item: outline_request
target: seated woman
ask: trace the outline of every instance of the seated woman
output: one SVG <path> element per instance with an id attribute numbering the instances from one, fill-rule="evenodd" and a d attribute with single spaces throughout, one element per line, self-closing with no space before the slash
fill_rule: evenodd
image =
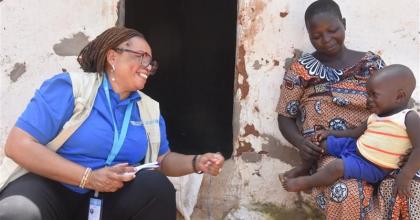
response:
<path id="1" fill-rule="evenodd" d="M 142 34 L 135 30 L 121 27 L 114 27 L 105 31 L 90 43 L 81 51 L 78 61 L 85 73 L 61 73 L 44 82 L 24 111 L 11 131 L 6 142 L 5 151 L 7 157 L 0 168 L 0 219 L 85 219 L 101 215 L 103 219 L 176 219 L 175 190 L 165 175 L 179 176 L 196 172 L 218 175 L 225 160 L 220 154 L 208 153 L 201 155 L 183 155 L 170 151 L 165 129 L 165 123 L 160 113 L 158 103 L 139 91 L 143 88 L 149 76 L 156 72 L 157 62 L 153 60 L 151 48 Z M 136 170 L 134 165 L 144 162 L 157 162 L 159 166 L 158 170 Z"/>
<path id="2" fill-rule="evenodd" d="M 364 52 L 348 49 L 344 43 L 345 38 L 346 22 L 342 16 L 338 5 L 333 0 L 320 0 L 310 4 L 305 13 L 305 22 L 310 40 L 316 51 L 311 54 L 305 53 L 295 60 L 285 74 L 282 86 L 278 108 L 278 118 L 280 130 L 286 139 L 298 149 L 303 160 L 311 160 L 313 165 L 320 157 L 322 149 L 314 144 L 317 131 L 325 129 L 340 130 L 357 127 L 370 114 L 366 107 L 366 84 L 369 77 L 384 66 L 384 62 L 379 56 L 371 52 Z M 317 203 L 325 212 L 327 219 L 358 219 L 369 211 L 373 188 L 365 182 L 349 179 L 351 180 L 340 180 L 330 187 L 323 187 L 313 191 Z M 290 178 L 308 174 L 308 168 L 300 166 L 285 173 L 284 178 Z M 328 157 L 322 157 L 319 166 L 323 166 L 332 159 Z"/>
<path id="3" fill-rule="evenodd" d="M 382 181 L 392 170 L 400 169 L 395 186 L 395 194 L 401 197 L 410 197 L 410 183 L 420 166 L 420 139 L 417 134 L 420 128 L 420 117 L 414 110 L 409 108 L 409 100 L 416 86 L 415 76 L 409 68 L 400 64 L 394 64 L 385 67 L 374 74 L 370 77 L 367 86 L 368 97 L 367 104 L 368 108 L 372 114 L 356 128 L 343 130 L 322 130 L 317 138 L 324 153 L 337 158 L 311 175 L 283 179 L 283 187 L 290 192 L 296 192 L 322 186 L 329 186 L 341 178 L 363 180 L 371 184 L 376 184 Z M 389 82 L 393 82 L 393 86 L 389 86 Z M 306 160 L 301 162 L 305 164 Z"/>
<path id="4" fill-rule="evenodd" d="M 318 131 L 326 129 L 335 130 L 342 130 L 356 127 L 369 116 L 366 104 L 367 98 L 366 84 L 369 77 L 384 66 L 383 59 L 371 52 L 361 52 L 348 49 L 344 44 L 346 23 L 337 4 L 331 0 L 318 0 L 311 4 L 305 12 L 305 22 L 310 40 L 316 51 L 311 54 L 304 54 L 296 58 L 284 76 L 278 108 L 280 129 L 285 138 L 298 149 L 303 160 L 318 161 L 318 165 L 322 167 L 335 159 L 328 156 L 320 157 L 322 150 L 315 144 Z M 341 179 L 331 186 L 315 188 L 312 193 L 319 207 L 325 211 L 327 219 L 386 219 L 400 215 L 409 216 L 413 219 L 420 216 L 420 211 L 416 204 L 420 204 L 420 171 L 411 182 L 411 198 L 394 197 L 392 193 L 394 185 L 394 179 L 386 179 L 381 183 L 377 199 L 373 198 L 373 187 L 364 181 L 360 181 L 352 179 L 347 180 Z M 289 178 L 308 174 L 308 168 L 300 166 L 285 173 L 282 177 Z M 380 206 L 376 207 L 378 199 Z"/>

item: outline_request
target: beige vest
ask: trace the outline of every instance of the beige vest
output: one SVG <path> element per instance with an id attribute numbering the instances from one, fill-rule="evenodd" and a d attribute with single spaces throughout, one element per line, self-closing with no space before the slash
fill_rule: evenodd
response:
<path id="1" fill-rule="evenodd" d="M 53 151 L 57 151 L 64 143 L 79 127 L 87 118 L 90 114 L 99 88 L 102 82 L 102 75 L 93 73 L 69 73 L 72 83 L 74 99 L 74 109 L 72 117 L 64 125 L 62 129 L 56 137 L 50 142 L 46 146 Z M 150 97 L 139 91 L 141 98 L 137 103 L 139 109 L 141 119 L 145 127 L 146 133 L 148 140 L 148 147 L 145 159 L 145 163 L 153 162 L 157 160 L 160 146 L 160 129 L 159 124 L 160 116 L 159 103 L 150 98 Z M 0 166 L 0 191 L 9 183 L 28 172 L 13 161 L 12 159 L 5 157 L 2 164 Z"/>

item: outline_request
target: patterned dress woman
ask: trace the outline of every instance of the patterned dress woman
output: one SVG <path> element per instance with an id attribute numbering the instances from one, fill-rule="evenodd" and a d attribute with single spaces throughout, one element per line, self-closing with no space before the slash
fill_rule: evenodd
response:
<path id="1" fill-rule="evenodd" d="M 367 93 L 366 84 L 369 77 L 385 65 L 382 58 L 369 51 L 359 62 L 347 68 L 340 70 L 326 66 L 310 54 L 304 54 L 292 63 L 285 75 L 281 89 L 280 99 L 277 110 L 280 115 L 296 119 L 300 131 L 305 138 L 312 139 L 319 130 L 326 129 L 341 130 L 354 127 L 361 123 L 370 114 L 366 108 Z M 394 200 L 391 195 L 392 185 L 394 181 L 391 177 L 383 181 L 378 194 L 374 197 L 374 187 L 365 182 L 352 179 L 341 179 L 331 186 L 317 188 L 311 192 L 318 206 L 324 211 L 328 219 L 390 219 L 398 215 L 409 216 L 413 219 L 419 216 L 418 211 L 419 202 L 420 172 L 412 181 L 413 198 L 406 200 L 399 198 Z M 318 163 L 320 167 L 335 159 L 329 156 L 323 156 Z"/>
<path id="2" fill-rule="evenodd" d="M 364 52 L 352 50 L 345 46 L 346 19 L 342 15 L 339 5 L 332 0 L 317 0 L 310 4 L 305 12 L 305 23 L 310 41 L 315 50 L 313 53 L 300 55 L 287 69 L 281 89 L 280 101 L 278 106 L 280 130 L 285 138 L 298 149 L 302 159 L 314 165 L 318 159 L 318 166 L 323 166 L 334 159 L 330 157 L 323 157 L 319 160 L 322 150 L 312 142 L 318 130 L 325 129 L 331 129 L 340 130 L 355 127 L 368 117 L 369 112 L 366 108 L 366 85 L 368 78 L 384 65 L 382 59 L 371 52 Z M 327 219 L 379 219 L 410 215 L 413 218 L 418 217 L 419 195 L 419 181 L 412 180 L 412 192 L 415 196 L 409 200 L 393 199 L 390 193 L 392 189 L 392 179 L 384 180 L 379 190 L 378 197 L 373 197 L 373 187 L 362 181 L 340 179 L 333 186 L 315 189 L 313 194 L 317 203 L 325 212 Z M 310 167 L 298 166 L 283 174 L 282 178 L 290 178 L 308 174 Z"/>
<path id="3" fill-rule="evenodd" d="M 285 74 L 281 90 L 280 101 L 278 105 L 278 113 L 283 116 L 292 118 L 296 118 L 301 132 L 304 137 L 309 138 L 314 137 L 317 131 L 325 129 L 343 130 L 348 128 L 352 128 L 360 124 L 369 114 L 366 105 L 367 96 L 366 85 L 368 78 L 377 70 L 384 66 L 383 60 L 372 52 L 368 52 L 359 62 L 347 68 L 341 70 L 332 68 L 325 65 L 310 54 L 303 54 L 300 58 L 293 62 L 288 70 Z M 323 187 L 313 191 L 313 195 L 320 208 L 325 210 L 328 217 L 334 219 L 341 216 L 346 216 L 350 219 L 357 219 L 373 208 L 372 199 L 373 187 L 364 182 L 353 180 L 340 180 L 331 187 Z M 329 207 L 337 204 L 342 207 L 347 207 L 340 212 L 332 213 L 328 213 Z M 324 165 L 334 158 L 326 156 L 320 160 L 320 166 Z M 360 207 L 350 207 L 341 203 L 356 204 L 360 204 Z M 353 200 L 360 200 L 360 203 Z"/>

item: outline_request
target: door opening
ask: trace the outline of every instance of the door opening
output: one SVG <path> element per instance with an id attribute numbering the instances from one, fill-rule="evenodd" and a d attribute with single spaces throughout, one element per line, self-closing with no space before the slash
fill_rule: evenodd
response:
<path id="1" fill-rule="evenodd" d="M 166 123 L 168 138 L 172 151 L 189 154 L 195 154 L 207 152 L 220 152 L 227 158 L 231 156 L 233 149 L 232 119 L 233 111 L 233 93 L 235 58 L 237 7 L 237 0 L 181 0 L 177 1 L 157 0 L 125 0 L 125 26 L 136 29 L 145 35 L 152 48 L 153 56 L 159 63 L 159 68 L 156 75 L 150 77 L 144 91 L 160 103 L 161 111 Z"/>

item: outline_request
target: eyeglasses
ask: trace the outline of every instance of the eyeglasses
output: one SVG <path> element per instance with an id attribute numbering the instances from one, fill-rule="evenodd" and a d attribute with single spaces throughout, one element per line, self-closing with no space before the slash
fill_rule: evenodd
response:
<path id="1" fill-rule="evenodd" d="M 136 55 L 137 60 L 138 64 L 144 68 L 146 68 L 150 65 L 151 66 L 151 70 L 149 72 L 150 76 L 151 75 L 155 74 L 158 68 L 158 63 L 157 61 L 152 59 L 152 55 L 151 57 L 147 52 L 139 51 L 134 51 L 129 49 L 123 48 L 115 48 L 114 50 L 118 52 L 118 51 L 123 52 L 128 52 Z"/>

